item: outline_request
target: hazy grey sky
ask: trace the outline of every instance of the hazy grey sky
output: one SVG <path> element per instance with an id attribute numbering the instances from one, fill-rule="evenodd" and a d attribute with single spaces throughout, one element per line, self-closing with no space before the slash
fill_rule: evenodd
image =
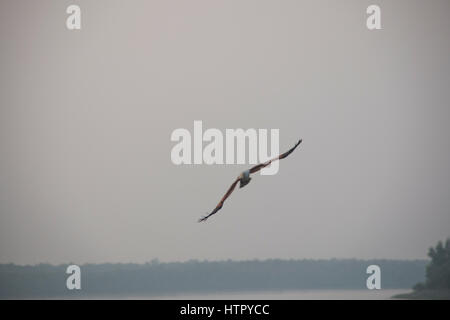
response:
<path id="1" fill-rule="evenodd" d="M 191 259 L 316 258 L 425 258 L 428 247 L 450 235 L 450 1 L 293 1 L 206 1 L 11 1 L 0 3 L 0 263 L 142 262 L 157 258 L 165 262 Z M 299 137 L 305 140 L 298 150 L 281 163 L 277 176 L 255 176 L 250 185 L 234 193 L 221 211 L 202 225 L 196 220 L 215 206 L 235 177 L 249 165 L 175 166 L 170 159 L 172 130 L 183 127 L 192 131 L 194 120 L 202 120 L 205 128 L 280 128 L 280 150 L 287 150 Z M 66 30 L 66 6 L 78 3 L 82 11 L 82 31 Z M 374 3 L 381 6 L 382 30 L 370 31 L 366 28 L 366 7 Z"/>

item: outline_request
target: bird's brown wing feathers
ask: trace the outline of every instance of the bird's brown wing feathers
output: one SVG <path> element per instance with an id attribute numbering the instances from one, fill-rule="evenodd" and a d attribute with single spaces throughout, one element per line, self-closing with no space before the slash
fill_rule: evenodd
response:
<path id="1" fill-rule="evenodd" d="M 302 142 L 302 139 L 300 139 L 296 144 L 296 145 L 286 152 L 282 154 L 281 154 L 277 157 L 266 162 L 259 164 L 255 166 L 250 169 L 250 173 L 254 173 L 269 165 L 274 161 L 276 160 L 280 160 L 286 157 L 296 149 L 298 145 Z"/>
<path id="2" fill-rule="evenodd" d="M 199 219 L 199 222 L 205 221 L 206 220 L 211 216 L 213 215 L 222 208 L 223 204 L 225 201 L 230 195 L 234 190 L 236 186 L 240 179 L 240 177 L 238 177 L 229 188 L 225 195 L 223 197 L 213 211 L 209 214 Z"/>
<path id="3" fill-rule="evenodd" d="M 240 177 L 238 177 L 229 188 L 225 195 L 224 196 L 215 208 L 211 213 L 199 219 L 199 223 L 206 220 L 211 216 L 213 215 L 222 208 L 223 204 L 225 201 L 230 195 L 234 190 L 236 186 L 240 179 Z M 291 148 L 291 149 L 275 158 L 263 163 L 259 164 L 255 166 L 250 169 L 250 173 L 253 173 L 258 171 L 267 166 L 272 162 L 276 160 L 280 160 L 286 157 L 296 149 L 298 145 L 303 141 L 300 139 L 295 146 Z"/>

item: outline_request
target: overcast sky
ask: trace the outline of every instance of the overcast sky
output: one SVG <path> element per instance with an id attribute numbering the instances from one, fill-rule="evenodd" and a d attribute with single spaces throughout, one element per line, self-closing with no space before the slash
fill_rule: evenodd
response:
<path id="1" fill-rule="evenodd" d="M 183 261 L 188 259 L 343 258 L 387 258 L 406 259 L 425 258 L 428 247 L 450 236 L 450 1 L 416 1 L 277 1 L 273 0 L 189 1 L 9 1 L 0 3 L 0 262 L 21 264 L 107 262 Z M 236 176 L 249 165 L 174 165 L 170 160 L 172 131 L 183 127 L 192 132 L 194 120 L 202 120 L 204 129 L 264 128 L 280 129 L 280 150 L 287 150 L 301 137 L 304 143 L 281 164 L 278 174 L 271 176 L 256 175 L 247 187 L 235 191 L 219 212 L 202 225 L 196 219 L 214 208 Z M 81 7 L 82 30 L 70 32 L 66 27 L 66 6 L 76 3 Z M 375 3 L 381 6 L 382 30 L 369 31 L 366 26 L 366 6 Z"/>

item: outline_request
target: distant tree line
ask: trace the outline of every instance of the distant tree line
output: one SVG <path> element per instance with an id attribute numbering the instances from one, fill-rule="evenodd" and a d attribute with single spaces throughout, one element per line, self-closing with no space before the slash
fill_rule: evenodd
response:
<path id="1" fill-rule="evenodd" d="M 315 289 L 366 289 L 367 267 L 373 264 L 380 266 L 382 288 L 410 288 L 419 281 L 423 281 L 427 260 L 361 260 L 351 259 L 311 260 L 287 260 L 271 259 L 267 260 L 231 261 L 201 261 L 193 260 L 185 262 L 161 263 L 156 260 L 143 264 L 89 264 L 81 265 L 81 290 L 67 290 L 66 285 L 66 269 L 68 265 L 53 265 L 43 264 L 31 266 L 20 266 L 12 264 L 0 264 L 0 299 L 11 298 L 58 297 L 62 298 L 73 297 L 111 297 L 115 295 L 122 297 L 143 295 L 148 296 L 158 296 L 177 293 L 198 293 L 232 291 Z M 440 263 L 427 268 L 427 283 L 442 283 L 434 275 L 442 264 L 434 256 Z M 448 250 L 446 259 L 448 265 Z"/>

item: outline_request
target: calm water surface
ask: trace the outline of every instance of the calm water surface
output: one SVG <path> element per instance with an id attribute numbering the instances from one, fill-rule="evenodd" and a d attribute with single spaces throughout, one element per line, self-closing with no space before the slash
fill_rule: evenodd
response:
<path id="1" fill-rule="evenodd" d="M 273 300 L 279 300 L 283 299 L 290 300 L 312 300 L 316 299 L 337 300 L 378 300 L 389 299 L 394 295 L 409 292 L 411 289 L 382 289 L 380 290 L 301 290 L 279 291 L 236 292 L 228 292 L 195 294 L 191 293 L 160 296 L 145 296 L 115 297 L 121 299 L 161 299 L 214 300 L 221 299 L 228 300 L 262 300 L 266 299 Z M 105 299 L 109 297 L 101 297 Z"/>

